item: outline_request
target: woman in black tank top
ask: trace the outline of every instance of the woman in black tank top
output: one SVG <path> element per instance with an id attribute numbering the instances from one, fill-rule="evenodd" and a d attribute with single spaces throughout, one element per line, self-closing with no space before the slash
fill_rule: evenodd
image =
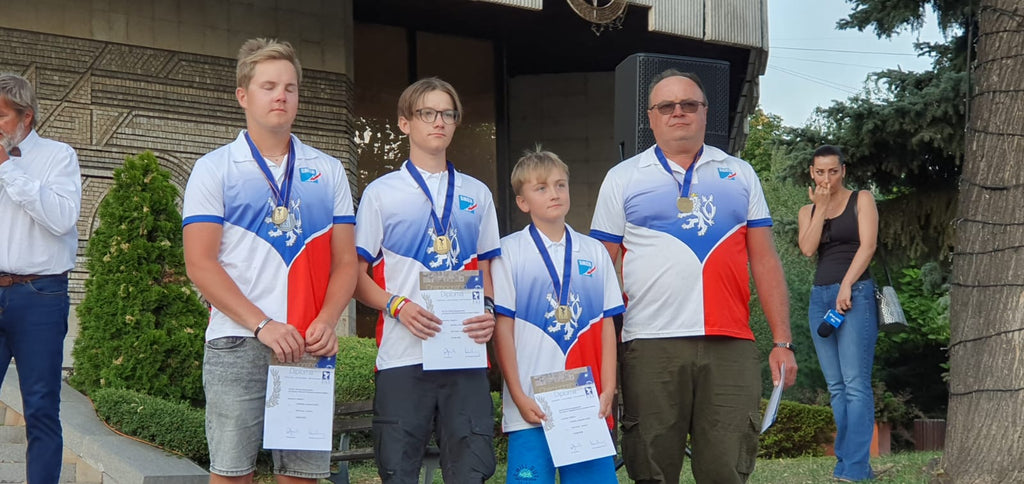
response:
<path id="1" fill-rule="evenodd" d="M 866 191 L 855 192 L 843 186 L 846 168 L 842 153 L 837 147 L 826 145 L 814 151 L 810 172 L 814 185 L 807 190 L 811 203 L 799 210 L 799 247 L 806 256 L 819 256 L 809 306 L 809 327 L 819 362 L 830 392 L 830 399 L 837 430 L 834 448 L 837 461 L 832 476 L 848 482 L 872 479 L 874 474 L 869 462 L 874 423 L 874 406 L 871 374 L 877 333 L 877 312 L 874 294 L 874 283 L 867 270 L 876 247 L 878 219 L 877 209 L 872 195 Z M 840 323 L 825 322 L 825 316 L 832 309 L 844 318 Z"/>

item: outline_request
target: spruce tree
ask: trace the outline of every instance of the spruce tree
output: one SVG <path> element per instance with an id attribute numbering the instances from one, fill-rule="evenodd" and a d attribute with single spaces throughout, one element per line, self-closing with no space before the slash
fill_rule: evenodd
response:
<path id="1" fill-rule="evenodd" d="M 80 322 L 80 332 L 73 349 L 74 369 L 70 384 L 85 392 L 100 388 L 125 388 L 167 399 L 183 399 L 199 405 L 203 401 L 202 370 L 204 330 L 209 314 L 186 276 L 183 257 L 181 219 L 176 203 L 178 191 L 169 181 L 169 172 L 159 167 L 154 153 L 146 152 L 126 159 L 124 166 L 114 171 L 114 185 L 99 206 L 100 223 L 90 239 L 87 249 L 89 275 L 84 299 L 77 309 Z"/>

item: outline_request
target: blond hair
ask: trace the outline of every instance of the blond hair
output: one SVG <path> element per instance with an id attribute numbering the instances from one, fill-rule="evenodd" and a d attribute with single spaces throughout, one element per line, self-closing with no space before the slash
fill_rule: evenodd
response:
<path id="1" fill-rule="evenodd" d="M 528 182 L 547 176 L 554 170 L 562 170 L 568 179 L 569 173 L 569 168 L 555 153 L 545 150 L 538 144 L 532 149 L 526 150 L 516 163 L 511 174 L 511 183 L 515 194 L 520 197 L 522 188 Z"/>
<path id="2" fill-rule="evenodd" d="M 449 83 L 437 77 L 429 77 L 417 81 L 406 88 L 399 97 L 397 109 L 397 113 L 398 117 L 403 117 L 411 121 L 417 103 L 425 96 L 429 93 L 435 91 L 440 91 L 449 95 L 453 102 L 454 108 L 458 113 L 456 124 L 461 122 L 462 105 L 459 97 L 453 86 Z"/>
<path id="3" fill-rule="evenodd" d="M 270 60 L 286 60 L 292 64 L 296 72 L 298 84 L 301 84 L 302 76 L 302 68 L 294 50 L 290 43 L 274 39 L 260 38 L 248 39 L 241 47 L 238 54 L 236 73 L 236 82 L 238 88 L 247 88 L 253 77 L 255 68 L 259 63 Z"/>

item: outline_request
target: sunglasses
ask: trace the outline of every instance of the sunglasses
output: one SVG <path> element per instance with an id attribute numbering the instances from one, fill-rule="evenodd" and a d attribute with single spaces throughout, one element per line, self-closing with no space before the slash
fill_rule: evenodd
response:
<path id="1" fill-rule="evenodd" d="M 441 116 L 443 123 L 448 125 L 455 124 L 460 120 L 460 112 L 454 109 L 450 110 L 439 111 L 429 108 L 423 108 L 415 110 L 415 112 L 421 121 L 428 123 L 434 123 L 438 116 Z"/>
<path id="2" fill-rule="evenodd" d="M 649 110 L 657 110 L 660 115 L 672 115 L 675 111 L 675 107 L 678 105 L 681 109 L 683 113 L 696 113 L 701 106 L 708 106 L 705 102 L 689 100 L 691 101 L 682 101 L 678 102 L 666 101 L 656 104 L 650 107 Z"/>

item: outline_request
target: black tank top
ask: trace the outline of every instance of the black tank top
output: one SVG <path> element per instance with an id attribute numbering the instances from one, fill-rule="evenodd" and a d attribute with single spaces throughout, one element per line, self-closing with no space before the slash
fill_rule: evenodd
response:
<path id="1" fill-rule="evenodd" d="M 814 285 L 828 285 L 841 283 L 860 245 L 857 216 L 855 211 L 858 192 L 853 191 L 843 212 L 835 218 L 825 220 L 818 249 L 818 258 L 814 281 Z M 870 273 L 865 270 L 857 280 L 865 280 L 870 278 Z M 816 207 L 812 206 L 812 217 Z"/>

